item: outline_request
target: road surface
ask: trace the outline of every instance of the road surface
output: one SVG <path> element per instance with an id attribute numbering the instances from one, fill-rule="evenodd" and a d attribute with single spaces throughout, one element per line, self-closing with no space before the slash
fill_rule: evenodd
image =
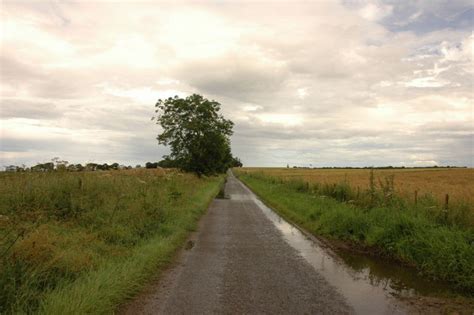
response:
<path id="1" fill-rule="evenodd" d="M 295 247 L 290 245 L 281 232 L 259 205 L 254 194 L 231 174 L 225 186 L 225 192 L 229 199 L 217 199 L 213 201 L 207 213 L 202 219 L 198 230 L 191 238 L 186 249 L 181 253 L 175 266 L 165 273 L 163 277 L 144 294 L 130 304 L 123 310 L 122 314 L 340 314 L 361 313 L 337 288 L 329 283 L 323 275 L 302 256 Z M 370 301 L 371 296 L 362 296 L 363 301 Z"/>

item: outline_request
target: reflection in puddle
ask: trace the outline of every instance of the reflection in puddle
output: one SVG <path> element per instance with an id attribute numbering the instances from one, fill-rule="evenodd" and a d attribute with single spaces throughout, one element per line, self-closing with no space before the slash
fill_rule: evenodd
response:
<path id="1" fill-rule="evenodd" d="M 249 189 L 239 182 L 247 192 L 246 194 L 231 194 L 231 199 L 247 202 L 254 202 L 281 232 L 288 244 L 298 251 L 300 255 L 318 271 L 326 280 L 343 294 L 358 314 L 395 314 L 407 312 L 394 296 L 410 296 L 449 292 L 446 286 L 424 279 L 411 269 L 381 261 L 370 257 L 344 252 L 335 253 L 319 244 L 317 240 L 310 239 L 299 230 L 287 222 L 257 198 Z"/>

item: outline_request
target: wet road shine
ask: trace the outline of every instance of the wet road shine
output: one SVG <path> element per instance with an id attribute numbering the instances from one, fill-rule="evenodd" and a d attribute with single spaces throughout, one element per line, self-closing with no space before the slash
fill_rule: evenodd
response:
<path id="1" fill-rule="evenodd" d="M 164 274 L 163 278 L 141 298 L 130 304 L 122 313 L 129 314 L 394 314 L 405 313 L 404 309 L 381 288 L 355 276 L 332 253 L 285 221 L 267 207 L 246 187 L 230 173 L 224 192 L 230 199 L 217 199 L 213 201 L 207 213 L 201 221 L 198 231 L 191 238 L 192 248 L 183 251 L 174 267 Z"/>

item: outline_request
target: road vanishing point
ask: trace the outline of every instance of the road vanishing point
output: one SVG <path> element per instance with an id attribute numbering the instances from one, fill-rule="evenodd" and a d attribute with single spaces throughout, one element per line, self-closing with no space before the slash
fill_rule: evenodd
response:
<path id="1" fill-rule="evenodd" d="M 214 200 L 200 222 L 198 230 L 191 236 L 187 246 L 179 255 L 175 264 L 161 276 L 159 280 L 144 293 L 124 308 L 121 314 L 402 314 L 406 313 L 404 307 L 380 288 L 363 279 L 358 279 L 338 260 L 336 256 L 315 239 L 309 236 L 284 220 L 266 206 L 239 180 L 230 172 L 225 187 L 226 198 Z"/>

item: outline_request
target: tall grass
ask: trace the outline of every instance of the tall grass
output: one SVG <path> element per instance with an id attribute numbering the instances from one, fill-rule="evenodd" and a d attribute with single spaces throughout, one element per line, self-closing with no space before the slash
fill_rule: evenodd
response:
<path id="1" fill-rule="evenodd" d="M 423 198 L 415 205 L 406 201 L 394 193 L 393 177 L 378 183 L 369 179 L 369 188 L 355 190 L 345 181 L 338 184 L 320 183 L 309 184 L 303 181 L 293 180 L 288 181 L 256 172 L 236 171 L 237 175 L 266 202 L 287 218 L 317 235 L 343 240 L 369 248 L 374 252 L 416 267 L 420 272 L 434 279 L 441 279 L 451 282 L 453 286 L 470 294 L 474 293 L 474 231 L 468 207 L 447 210 L 453 212 L 446 214 L 445 209 L 430 197 Z"/>
<path id="2" fill-rule="evenodd" d="M 415 196 L 415 192 L 420 196 L 428 195 L 434 200 L 443 203 L 445 199 L 445 195 L 449 193 L 450 199 L 450 205 L 461 204 L 470 204 L 474 212 L 474 168 L 445 168 L 413 169 L 409 168 L 403 169 L 317 169 L 279 168 L 243 168 L 244 171 L 251 173 L 259 173 L 285 180 L 299 180 L 313 184 L 339 184 L 344 181 L 351 186 L 356 192 L 358 187 L 361 191 L 370 186 L 371 171 L 373 174 L 373 181 L 378 186 L 380 181 L 385 181 L 386 178 L 394 177 L 394 189 L 397 195 L 409 202 L 414 203 Z"/>
<path id="3" fill-rule="evenodd" d="M 443 225 L 469 229 L 474 227 L 474 213 L 473 204 L 465 200 L 452 201 L 447 205 L 441 202 L 430 193 L 421 194 L 417 195 L 417 200 L 415 204 L 411 198 L 407 198 L 396 189 L 396 179 L 394 175 L 390 174 L 383 177 L 376 178 L 373 171 L 369 171 L 368 176 L 367 187 L 359 186 L 355 187 L 345 178 L 339 182 L 326 182 L 306 181 L 299 177 L 291 178 L 269 175 L 264 171 L 257 171 L 237 170 L 238 174 L 244 175 L 248 177 L 258 178 L 269 182 L 283 184 L 299 192 L 306 192 L 314 195 L 331 198 L 343 202 L 362 208 L 369 209 L 375 207 L 387 207 L 412 211 L 414 215 L 423 215 L 438 224 Z"/>
<path id="4" fill-rule="evenodd" d="M 134 292 L 148 275 L 169 258 L 206 208 L 209 201 L 216 195 L 223 177 L 199 178 L 192 175 L 160 170 L 129 170 L 116 172 L 54 173 L 1 173 L 0 192 L 0 313 L 28 313 L 42 311 L 46 313 L 88 313 L 93 308 L 99 312 L 110 312 L 120 301 Z"/>

